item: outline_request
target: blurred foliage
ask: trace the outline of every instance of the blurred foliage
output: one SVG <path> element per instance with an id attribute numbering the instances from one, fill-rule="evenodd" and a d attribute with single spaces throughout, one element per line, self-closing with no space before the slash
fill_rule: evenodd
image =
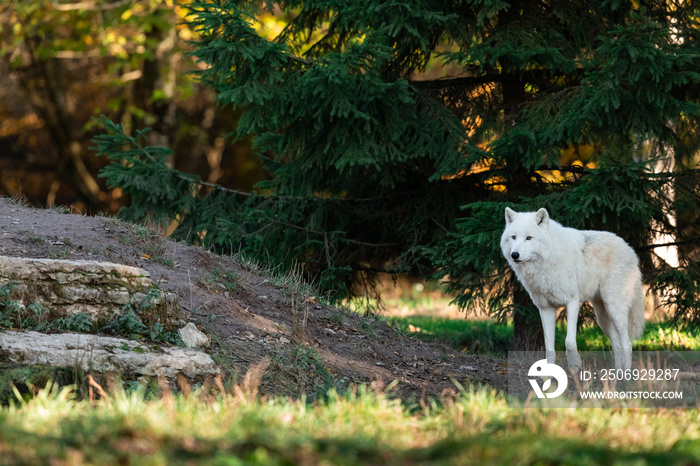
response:
<path id="1" fill-rule="evenodd" d="M 190 48 L 187 42 L 197 37 L 184 23 L 189 10 L 171 0 L 92 0 L 65 2 L 54 0 L 1 0 L 0 5 L 0 148 L 0 195 L 24 194 L 33 204 L 71 204 L 79 211 L 116 210 L 127 201 L 120 190 L 110 190 L 95 176 L 105 162 L 92 156 L 87 147 L 95 129 L 90 117 L 106 114 L 127 128 L 149 126 L 154 130 L 149 134 L 151 143 L 175 148 L 169 164 L 185 171 L 197 173 L 209 181 L 250 189 L 265 174 L 256 158 L 251 157 L 248 139 L 231 145 L 224 139 L 238 116 L 234 113 L 220 111 L 216 106 L 212 92 L 198 83 L 188 73 L 196 69 L 193 58 L 186 55 Z"/>

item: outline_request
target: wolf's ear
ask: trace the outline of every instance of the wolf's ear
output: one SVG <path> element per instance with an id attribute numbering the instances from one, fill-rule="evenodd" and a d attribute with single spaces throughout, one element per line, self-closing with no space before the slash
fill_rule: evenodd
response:
<path id="1" fill-rule="evenodd" d="M 505 210 L 505 216 L 506 224 L 508 224 L 512 223 L 517 215 L 517 213 L 508 207 L 506 207 Z"/>
<path id="2" fill-rule="evenodd" d="M 536 223 L 540 226 L 547 226 L 549 222 L 549 215 L 546 209 L 544 208 L 540 208 L 537 212 L 535 217 Z"/>

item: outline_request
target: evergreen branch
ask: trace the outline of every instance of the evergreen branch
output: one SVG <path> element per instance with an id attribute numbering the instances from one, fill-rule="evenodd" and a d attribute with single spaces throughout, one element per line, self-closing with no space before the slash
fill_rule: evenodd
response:
<path id="1" fill-rule="evenodd" d="M 314 195 L 310 196 L 272 195 L 260 195 L 260 197 L 271 200 L 284 199 L 296 201 L 316 200 L 325 201 L 335 201 L 365 203 L 370 202 L 385 201 L 392 198 L 408 196 L 412 196 L 418 193 L 433 190 L 440 186 L 434 186 L 408 192 L 393 192 L 378 196 L 360 198 L 344 197 L 323 197 Z M 194 184 L 198 186 L 204 186 L 221 191 L 240 195 L 248 197 L 254 194 L 249 192 L 225 187 L 218 184 L 207 182 L 200 180 L 194 180 L 176 169 L 165 166 L 171 173 L 175 177 Z M 150 156 L 146 151 L 145 155 Z"/>
<path id="2" fill-rule="evenodd" d="M 173 176 L 190 182 L 195 183 L 199 186 L 204 186 L 221 191 L 231 193 L 248 197 L 253 195 L 252 193 L 240 190 L 229 188 L 213 183 L 207 182 L 200 180 L 194 181 L 173 168 L 167 167 L 174 172 Z"/>
<path id="3" fill-rule="evenodd" d="M 359 265 L 358 265 L 354 267 L 357 271 L 369 272 L 374 273 L 382 273 L 391 275 L 395 275 L 399 272 L 386 269 L 378 268 L 374 267 L 370 267 Z"/>
<path id="4" fill-rule="evenodd" d="M 445 77 L 429 80 L 409 80 L 410 84 L 420 88 L 431 89 L 439 89 L 455 87 L 464 88 L 468 88 L 489 83 L 501 83 L 512 81 L 512 75 L 501 73 L 484 73 L 480 71 L 478 67 L 472 67 L 466 71 L 470 75 L 453 77 Z M 542 81 L 547 79 L 554 80 L 562 77 L 571 78 L 572 74 L 554 73 L 550 70 L 544 69 L 522 70 L 518 76 L 520 82 L 529 82 Z M 574 74 L 581 80 L 585 75 L 585 70 L 581 69 Z"/>
<path id="5" fill-rule="evenodd" d="M 309 66 L 314 64 L 314 62 L 300 57 L 296 55 L 287 53 L 284 53 L 283 56 L 287 59 L 291 61 L 297 62 L 304 65 Z"/>
<path id="6" fill-rule="evenodd" d="M 189 183 L 194 191 L 203 186 L 216 190 L 246 197 L 251 197 L 253 193 L 225 187 L 217 184 L 204 181 L 193 175 L 188 175 L 169 166 L 155 157 L 152 152 L 160 148 L 142 145 L 140 141 L 150 131 L 150 127 L 139 131 L 135 136 L 129 136 L 124 133 L 123 126 L 112 122 L 106 117 L 102 116 L 94 119 L 98 123 L 104 125 L 110 131 L 116 135 L 120 145 L 130 144 L 137 153 L 154 165 L 165 171 L 171 176 Z M 344 197 L 321 197 L 316 195 L 306 196 L 300 195 L 296 196 L 288 195 L 259 195 L 268 200 L 280 200 L 303 201 L 314 200 L 326 202 L 365 203 L 384 201 L 389 199 L 410 196 L 439 189 L 444 189 L 444 185 L 435 185 L 410 191 L 389 192 L 383 195 L 360 198 Z M 98 154 L 102 154 L 114 156 L 113 152 L 106 147 L 97 147 Z M 94 141 L 99 143 L 111 140 L 110 136 L 97 136 Z M 119 156 L 119 165 L 125 160 L 123 156 Z M 398 244 L 388 243 L 382 246 L 394 246 Z M 375 246 L 367 242 L 367 246 Z M 363 245 L 362 241 L 356 244 Z"/>
<path id="7" fill-rule="evenodd" d="M 270 223 L 277 224 L 309 233 L 318 235 L 326 237 L 327 232 L 310 229 L 278 220 L 274 220 Z M 346 238 L 344 241 L 353 244 L 376 248 L 387 247 L 391 247 L 401 245 L 397 242 L 389 243 L 372 243 L 356 240 Z"/>

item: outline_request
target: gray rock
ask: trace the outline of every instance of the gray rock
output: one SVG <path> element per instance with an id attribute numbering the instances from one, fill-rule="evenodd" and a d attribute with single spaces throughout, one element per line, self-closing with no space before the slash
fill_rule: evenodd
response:
<path id="1" fill-rule="evenodd" d="M 190 322 L 184 327 L 178 330 L 180 336 L 185 345 L 189 348 L 194 348 L 202 346 L 208 346 L 210 343 L 210 338 L 205 334 L 199 330 L 194 323 Z"/>
<path id="2" fill-rule="evenodd" d="M 39 365 L 79 367 L 85 372 L 100 373 L 112 372 L 135 378 L 142 376 L 156 377 L 161 376 L 174 381 L 179 373 L 191 381 L 198 382 L 220 374 L 220 370 L 208 354 L 192 349 L 148 344 L 120 338 L 75 333 L 53 334 L 44 334 L 32 331 L 28 332 L 2 331 L 0 335 L 0 364 L 6 364 L 26 366 Z"/>

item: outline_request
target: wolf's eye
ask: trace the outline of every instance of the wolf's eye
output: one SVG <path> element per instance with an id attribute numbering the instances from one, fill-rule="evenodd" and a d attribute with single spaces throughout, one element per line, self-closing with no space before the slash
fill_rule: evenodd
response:
<path id="1" fill-rule="evenodd" d="M 532 238 L 532 236 L 528 236 L 527 235 L 526 240 L 531 240 Z"/>
<path id="2" fill-rule="evenodd" d="M 510 237 L 514 240 L 517 238 L 515 237 L 517 236 L 513 235 Z"/>

